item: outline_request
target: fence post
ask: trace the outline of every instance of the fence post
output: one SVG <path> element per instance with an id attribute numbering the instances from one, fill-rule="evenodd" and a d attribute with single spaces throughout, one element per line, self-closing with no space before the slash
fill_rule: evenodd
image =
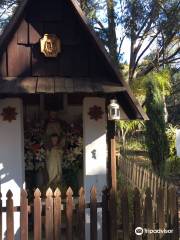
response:
<path id="1" fill-rule="evenodd" d="M 164 191 L 165 205 L 165 211 L 167 212 L 168 198 L 167 189 L 168 191 L 168 185 L 166 180 L 164 183 Z"/>
<path id="2" fill-rule="evenodd" d="M 56 240 L 60 240 L 61 238 L 61 193 L 59 189 L 60 188 L 57 188 L 54 193 L 54 239 Z"/>
<path id="3" fill-rule="evenodd" d="M 143 190 L 144 190 L 145 184 L 145 169 L 143 169 L 142 172 L 142 185 L 141 185 Z"/>
<path id="4" fill-rule="evenodd" d="M 53 193 L 51 189 L 52 188 L 48 188 L 48 190 L 46 192 L 45 209 L 45 232 L 46 240 L 50 240 L 54 238 L 53 233 Z"/>
<path id="5" fill-rule="evenodd" d="M 134 166 L 134 170 L 135 168 L 134 177 L 134 189 L 136 187 L 136 183 L 137 175 L 137 169 L 138 167 L 135 163 Z"/>
<path id="6" fill-rule="evenodd" d="M 153 195 L 154 199 L 154 202 L 156 202 L 157 195 L 158 185 L 158 179 L 156 175 L 154 177 L 154 197 Z"/>
<path id="7" fill-rule="evenodd" d="M 41 202 L 41 193 L 39 189 L 36 189 L 34 195 L 35 199 L 34 197 L 34 240 L 41 240 L 42 236 L 40 235 L 42 235 L 42 231 L 41 214 L 42 209 Z"/>
<path id="8" fill-rule="evenodd" d="M 127 161 L 126 166 L 127 164 L 127 182 L 129 179 L 129 171 L 130 167 L 129 167 L 130 165 L 130 161 Z"/>
<path id="9" fill-rule="evenodd" d="M 139 188 L 135 188 L 134 193 L 134 200 L 133 204 L 134 210 L 133 208 L 134 212 L 134 229 L 132 230 L 136 231 L 134 230 L 138 227 L 141 227 L 142 226 L 141 223 L 141 210 L 140 197 L 140 193 L 138 189 Z M 143 238 L 142 237 L 135 234 L 135 233 L 134 231 L 133 234 L 135 240 L 139 240 Z"/>
<path id="10" fill-rule="evenodd" d="M 139 168 L 140 168 L 137 164 L 136 173 L 136 182 L 135 183 L 136 187 L 138 187 L 139 179 Z"/>
<path id="11" fill-rule="evenodd" d="M 2 240 L 2 195 L 0 191 L 0 240 Z"/>
<path id="12" fill-rule="evenodd" d="M 147 187 L 151 189 L 150 180 L 152 173 L 151 171 L 147 171 L 147 183 L 148 183 Z"/>
<path id="13" fill-rule="evenodd" d="M 132 164 L 130 160 L 129 163 L 129 179 L 131 183 L 132 170 Z"/>
<path id="14" fill-rule="evenodd" d="M 139 181 L 138 186 L 141 191 L 142 189 L 142 167 L 140 167 L 140 168 L 139 172 L 140 170 L 139 176 Z"/>
<path id="15" fill-rule="evenodd" d="M 21 191 L 20 209 L 20 239 L 23 240 L 28 240 L 28 205 L 27 192 L 24 190 Z"/>
<path id="16" fill-rule="evenodd" d="M 164 229 L 165 227 L 165 216 L 164 201 L 164 192 L 163 188 L 159 188 L 158 190 L 157 199 L 157 216 L 158 228 L 160 229 Z M 159 236 L 160 238 L 161 239 L 163 238 L 163 234 L 161 232 Z"/>
<path id="17" fill-rule="evenodd" d="M 97 240 L 97 191 L 95 186 L 93 186 L 91 190 L 90 205 L 90 239 L 93 240 Z"/>
<path id="18" fill-rule="evenodd" d="M 80 240 L 84 240 L 85 238 L 85 198 L 84 193 L 85 195 L 84 189 L 81 187 L 79 191 L 79 196 L 78 211 L 78 239 Z"/>
<path id="19" fill-rule="evenodd" d="M 109 235 L 108 226 L 109 228 L 108 221 L 109 216 L 108 213 L 109 213 L 108 209 L 109 211 L 108 206 L 108 190 L 106 187 L 103 191 L 102 196 L 102 238 L 103 240 L 107 240 L 109 239 Z"/>
<path id="20" fill-rule="evenodd" d="M 157 184 L 157 189 L 162 188 L 164 187 L 162 185 L 161 187 L 161 183 L 163 180 L 162 178 L 162 181 L 160 177 L 158 177 Z"/>
<path id="21" fill-rule="evenodd" d="M 14 217 L 13 202 L 13 198 L 12 200 L 13 195 L 11 191 L 9 190 L 6 195 L 7 199 L 6 201 L 7 211 L 6 219 L 7 225 L 7 240 L 13 240 L 14 238 Z"/>
<path id="22" fill-rule="evenodd" d="M 127 188 L 123 189 L 123 190 L 121 194 L 121 204 L 122 218 L 123 234 L 123 240 L 128 240 L 130 239 L 129 230 L 129 210 L 128 197 Z"/>
<path id="23" fill-rule="evenodd" d="M 168 190 L 168 204 L 169 220 L 169 224 L 168 224 L 170 229 L 173 229 L 172 239 L 174 240 L 178 240 L 179 238 L 178 219 L 178 213 L 177 209 L 178 209 L 177 205 L 177 201 L 176 188 L 172 186 L 170 186 Z"/>
<path id="24" fill-rule="evenodd" d="M 132 186 L 135 187 L 135 183 L 136 171 L 136 166 L 133 162 L 133 171 L 132 182 Z"/>
<path id="25" fill-rule="evenodd" d="M 153 216 L 152 212 L 153 214 L 152 203 L 152 197 L 150 188 L 147 188 L 146 193 L 145 202 L 144 217 L 144 222 L 147 228 L 149 229 L 153 229 Z M 153 234 L 148 234 L 147 236 L 147 240 L 153 240 L 154 237 Z"/>
<path id="26" fill-rule="evenodd" d="M 116 193 L 113 188 L 111 188 L 110 193 L 109 206 L 110 222 L 110 240 L 116 240 L 117 238 L 117 221 L 116 206 Z"/>
<path id="27" fill-rule="evenodd" d="M 67 238 L 65 239 L 69 240 L 72 240 L 73 236 L 73 224 L 72 220 L 73 214 L 73 192 L 71 188 L 69 187 L 66 193 L 66 215 L 67 225 L 66 236 Z"/>

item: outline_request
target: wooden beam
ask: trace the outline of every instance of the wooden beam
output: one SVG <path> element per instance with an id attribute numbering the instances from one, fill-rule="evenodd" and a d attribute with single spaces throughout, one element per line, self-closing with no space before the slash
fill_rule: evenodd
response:
<path id="1" fill-rule="evenodd" d="M 115 121 L 108 121 L 108 137 L 109 145 L 108 143 L 109 149 L 109 154 L 110 160 L 109 164 L 110 168 L 109 172 L 110 178 L 110 189 L 111 187 L 110 194 L 110 235 L 110 239 L 117 239 L 117 218 L 116 211 L 117 213 L 116 202 L 117 189 L 116 170 L 116 150 L 115 131 Z"/>
<path id="2" fill-rule="evenodd" d="M 75 92 L 94 93 L 118 93 L 126 90 L 125 88 L 120 86 L 120 85 L 108 83 L 104 78 L 104 82 L 99 80 L 95 78 L 75 78 L 71 77 L 67 78 L 61 77 L 3 77 L 1 78 L 0 79 L 0 92 L 3 93 L 52 93 L 57 92 L 55 93 L 62 92 L 71 93 Z"/>
<path id="3" fill-rule="evenodd" d="M 116 148 L 115 131 L 115 121 L 108 121 L 108 142 L 109 160 L 109 186 L 116 192 L 117 187 L 116 172 Z"/>
<path id="4" fill-rule="evenodd" d="M 117 180 L 116 171 L 116 142 L 115 137 L 111 139 L 111 185 L 112 189 L 116 192 L 117 188 L 117 182 L 116 178 Z"/>

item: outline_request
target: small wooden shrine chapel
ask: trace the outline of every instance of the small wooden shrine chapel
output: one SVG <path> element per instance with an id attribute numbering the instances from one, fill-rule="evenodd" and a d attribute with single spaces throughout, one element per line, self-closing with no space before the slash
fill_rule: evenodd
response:
<path id="1" fill-rule="evenodd" d="M 2 193 L 3 205 L 6 200 L 6 193 L 10 188 L 14 195 L 15 206 L 19 204 L 20 189 L 25 188 L 30 192 L 36 187 L 42 188 L 46 186 L 56 187 L 56 185 L 65 188 L 70 185 L 75 189 L 82 185 L 85 189 L 86 201 L 89 202 L 89 193 L 92 186 L 96 186 L 99 200 L 103 188 L 107 185 L 115 188 L 116 182 L 114 126 L 113 114 L 117 115 L 118 119 L 147 119 L 146 115 L 134 97 L 129 87 L 124 81 L 119 71 L 112 63 L 108 54 L 88 22 L 76 0 L 23 0 L 0 38 L 0 54 L 1 58 L 0 69 L 0 189 Z M 16 221 L 15 232 L 19 228 L 18 221 Z M 118 112 L 112 112 L 118 107 Z"/>

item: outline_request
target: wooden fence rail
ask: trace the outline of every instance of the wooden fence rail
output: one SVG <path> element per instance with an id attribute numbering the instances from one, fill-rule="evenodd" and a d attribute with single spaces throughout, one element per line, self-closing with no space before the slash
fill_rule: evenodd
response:
<path id="1" fill-rule="evenodd" d="M 14 212 L 20 212 L 20 240 L 26 240 L 30 239 L 39 240 L 43 239 L 50 240 L 57 240 L 61 239 L 72 240 L 78 239 L 85 240 L 85 222 L 86 209 L 89 209 L 90 217 L 90 240 L 97 240 L 101 230 L 102 238 L 104 240 L 115 240 L 120 239 L 124 240 L 135 239 L 141 240 L 142 236 L 135 235 L 135 229 L 138 227 L 149 229 L 167 229 L 174 230 L 169 238 L 169 234 L 161 233 L 160 238 L 157 238 L 157 234 L 143 234 L 143 239 L 152 240 L 150 239 L 171 239 L 178 240 L 177 212 L 176 203 L 176 190 L 172 187 L 168 188 L 167 194 L 168 202 L 167 209 L 165 209 L 164 200 L 164 190 L 160 187 L 157 191 L 157 211 L 153 211 L 151 189 L 147 188 L 145 192 L 145 201 L 142 200 L 140 191 L 136 188 L 134 189 L 130 201 L 128 189 L 126 187 L 122 187 L 120 192 L 114 196 L 114 191 L 106 189 L 102 192 L 102 201 L 98 202 L 97 190 L 95 186 L 93 186 L 91 191 L 89 204 L 85 202 L 85 193 L 83 187 L 79 191 L 79 197 L 73 197 L 73 192 L 71 188 L 68 188 L 65 199 L 62 199 L 61 193 L 58 188 L 54 192 L 50 189 L 47 190 L 45 196 L 42 196 L 40 190 L 36 189 L 34 193 L 34 203 L 28 206 L 28 197 L 26 191 L 22 189 L 21 196 L 20 206 L 14 206 L 13 195 L 11 191 L 8 191 L 7 195 L 6 206 L 2 207 L 1 194 L 0 195 L 0 222 L 2 223 L 2 213 L 6 211 L 7 234 L 6 232 L 7 240 L 14 240 Z M 102 228 L 99 230 L 99 212 L 100 210 L 102 213 Z M 112 211 L 112 207 L 116 198 L 118 201 L 116 212 Z M 0 226 L 0 240 L 3 240 L 2 228 L 2 224 Z M 33 230 L 33 237 L 29 238 L 32 228 Z M 31 226 L 31 219 L 33 219 L 33 228 Z M 115 224 L 118 228 L 113 228 Z"/>
<path id="2" fill-rule="evenodd" d="M 171 209 L 176 208 L 176 210 L 171 210 L 178 212 L 179 216 L 178 215 L 179 234 L 180 236 L 180 203 L 179 205 L 180 200 L 180 196 L 178 193 L 178 189 L 175 185 L 170 182 L 165 180 L 165 179 L 159 177 L 153 172 L 141 166 L 134 162 L 129 160 L 125 160 L 118 158 L 119 168 L 121 173 L 125 179 L 127 184 L 129 184 L 134 188 L 138 188 L 141 194 L 141 197 L 142 201 L 145 201 L 145 192 L 148 187 L 151 191 L 152 195 L 152 205 L 154 214 L 154 218 L 158 218 L 160 222 L 158 226 L 164 226 L 165 222 L 164 215 L 163 217 L 162 212 L 158 207 L 162 207 L 168 212 L 170 201 L 172 201 L 170 194 L 168 197 L 168 195 L 169 189 L 173 189 L 173 193 L 171 193 L 176 195 L 176 200 L 174 200 L 174 204 L 172 204 Z M 165 200 L 161 201 L 161 205 L 159 203 L 160 199 L 164 199 Z M 158 190 L 161 189 L 161 191 Z"/>
<path id="3" fill-rule="evenodd" d="M 175 186 L 164 179 L 159 177 L 153 172 L 131 161 L 127 160 L 120 159 L 119 162 L 119 166 L 121 174 L 122 173 L 126 180 L 133 188 L 137 187 L 140 191 L 141 193 L 145 193 L 145 190 L 150 187 L 152 195 L 153 205 L 157 205 L 157 193 L 159 188 L 163 188 L 164 190 L 164 197 L 167 201 L 167 193 L 169 187 L 171 186 L 175 188 Z M 166 200 L 165 203 L 165 209 L 167 206 L 167 202 Z"/>

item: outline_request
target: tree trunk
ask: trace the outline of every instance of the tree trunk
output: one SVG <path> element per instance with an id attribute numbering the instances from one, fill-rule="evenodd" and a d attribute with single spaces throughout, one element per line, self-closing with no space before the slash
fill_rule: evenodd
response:
<path id="1" fill-rule="evenodd" d="M 106 0 L 107 4 L 107 8 L 108 22 L 108 46 L 110 55 L 114 63 L 118 66 L 119 62 L 118 60 L 117 45 L 116 29 L 115 18 L 114 1 L 115 0 Z"/>
<path id="2" fill-rule="evenodd" d="M 136 13 L 135 8 L 136 8 L 135 3 L 132 2 L 131 13 L 131 19 L 130 30 L 131 28 L 130 37 L 131 44 L 130 55 L 129 72 L 129 83 L 131 83 L 134 77 L 136 60 L 137 54 L 137 50 L 136 46 L 137 40 L 136 27 L 136 22 L 135 11 Z"/>
<path id="3" fill-rule="evenodd" d="M 135 67 L 136 58 L 135 49 L 135 39 L 132 39 L 135 37 L 133 36 L 132 35 L 134 35 L 132 32 L 131 38 L 131 47 L 130 56 L 129 71 L 129 83 L 131 83 L 134 77 Z"/>

